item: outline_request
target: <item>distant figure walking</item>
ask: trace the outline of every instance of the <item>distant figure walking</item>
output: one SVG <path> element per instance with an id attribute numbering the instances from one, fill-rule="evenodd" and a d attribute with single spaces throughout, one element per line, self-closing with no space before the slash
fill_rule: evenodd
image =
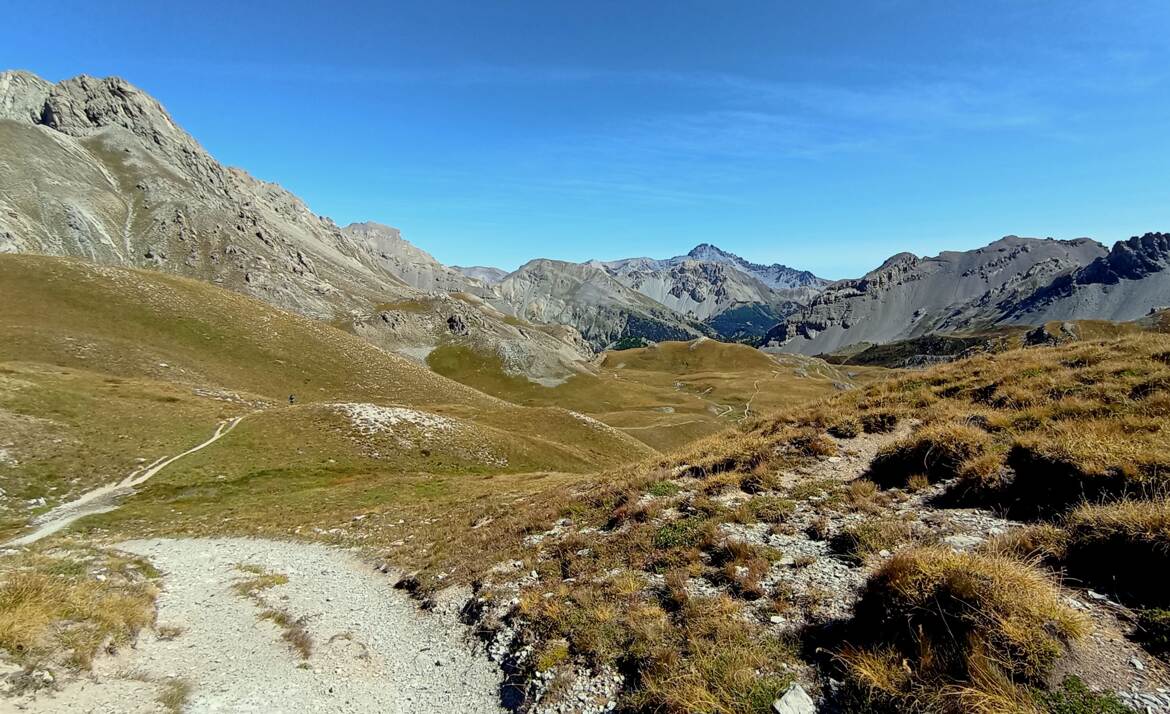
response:
<path id="1" fill-rule="evenodd" d="M 291 405 L 295 404 L 295 395 L 291 394 L 290 394 L 288 398 L 289 404 Z"/>

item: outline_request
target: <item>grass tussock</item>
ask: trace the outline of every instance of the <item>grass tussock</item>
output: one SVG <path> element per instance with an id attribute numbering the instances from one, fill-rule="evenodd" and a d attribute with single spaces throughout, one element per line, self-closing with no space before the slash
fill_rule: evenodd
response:
<path id="1" fill-rule="evenodd" d="M 886 486 L 905 486 L 912 475 L 924 475 L 932 482 L 956 477 L 967 462 L 983 455 L 991 440 L 987 433 L 975 427 L 959 423 L 942 423 L 925 426 L 911 436 L 883 449 L 877 456 L 872 464 L 869 476 L 874 481 Z"/>
<path id="2" fill-rule="evenodd" d="M 763 635 L 741 617 L 738 605 L 728 597 L 694 597 L 688 593 L 685 573 L 671 573 L 658 603 L 642 599 L 637 588 L 623 587 L 621 580 L 639 575 L 626 573 L 599 582 L 572 588 L 563 586 L 550 597 L 534 591 L 523 594 L 519 612 L 543 643 L 538 668 L 576 657 L 592 664 L 619 663 L 631 676 L 635 687 L 627 694 L 631 707 L 663 712 L 717 712 L 721 714 L 763 714 L 791 681 L 781 665 L 792 660 L 794 655 L 779 642 Z"/>
<path id="3" fill-rule="evenodd" d="M 906 549 L 894 555 L 869 580 L 856 607 L 849 644 L 839 654 L 852 684 L 875 702 L 897 710 L 966 711 L 1026 711 L 1011 704 L 1027 701 L 1026 685 L 1042 685 L 1069 643 L 1087 632 L 1086 621 L 1062 602 L 1057 590 L 1043 572 L 1016 559 L 999 555 L 961 554 L 937 546 Z"/>
<path id="4" fill-rule="evenodd" d="M 878 518 L 861 522 L 847 527 L 832 539 L 831 546 L 834 551 L 858 563 L 883 551 L 892 551 L 916 538 L 916 534 L 911 524 L 905 520 L 897 518 Z"/>
<path id="5" fill-rule="evenodd" d="M 78 670 L 88 670 L 95 656 L 103 649 L 112 650 L 133 641 L 139 631 L 154 622 L 154 601 L 157 591 L 153 581 L 154 571 L 147 563 L 117 552 L 93 548 L 78 549 L 59 547 L 27 551 L 0 560 L 0 646 L 14 662 L 27 666 L 51 666 L 59 664 Z"/>
<path id="6" fill-rule="evenodd" d="M 1052 524 L 1042 523 L 1014 529 L 990 539 L 982 547 L 982 551 L 986 553 L 1011 557 L 1025 561 L 1052 564 L 1062 561 L 1067 551 L 1067 535 L 1064 529 Z"/>
<path id="7" fill-rule="evenodd" d="M 1064 524 L 1067 544 L 1062 562 L 1072 576 L 1114 593 L 1129 601 L 1145 606 L 1162 608 L 1170 606 L 1170 592 L 1151 573 L 1164 572 L 1170 565 L 1170 500 L 1129 501 L 1100 505 L 1083 505 L 1070 513 Z"/>

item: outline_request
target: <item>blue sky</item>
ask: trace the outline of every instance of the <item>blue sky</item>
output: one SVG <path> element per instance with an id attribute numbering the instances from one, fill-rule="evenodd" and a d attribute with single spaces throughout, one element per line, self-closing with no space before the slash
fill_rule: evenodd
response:
<path id="1" fill-rule="evenodd" d="M 761 262 L 778 261 L 835 278 L 861 274 L 895 251 L 926 253 L 980 246 L 1008 233 L 1066 238 L 1088 235 L 1107 243 L 1147 230 L 1170 230 L 1170 2 L 828 0 L 819 2 L 534 2 L 432 0 L 412 3 L 39 3 L 18 1 L 7 6 L 0 64 L 57 80 L 80 73 L 120 75 L 151 93 L 218 159 L 285 186 L 340 223 L 370 219 L 399 226 L 406 237 L 448 263 L 492 263 L 509 269 L 534 256 L 577 260 L 645 255 L 666 257 L 707 241 Z"/>

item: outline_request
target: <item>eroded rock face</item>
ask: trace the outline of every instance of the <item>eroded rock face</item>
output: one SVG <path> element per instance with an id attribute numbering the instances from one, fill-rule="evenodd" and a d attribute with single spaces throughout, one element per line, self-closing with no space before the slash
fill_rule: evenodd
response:
<path id="1" fill-rule="evenodd" d="M 807 271 L 799 271 L 780 264 L 764 265 L 753 263 L 705 242 L 684 255 L 662 260 L 639 258 L 590 263 L 603 269 L 618 281 L 688 318 L 702 322 L 717 336 L 737 339 L 759 337 L 782 316 L 811 300 L 827 282 Z"/>
<path id="2" fill-rule="evenodd" d="M 442 264 L 427 252 L 403 239 L 398 229 L 372 222 L 350 224 L 341 230 L 365 251 L 370 260 L 408 285 L 421 291 L 462 292 L 483 296 L 494 294 L 485 282 Z"/>
<path id="3" fill-rule="evenodd" d="M 1002 322 L 1014 324 L 1039 324 L 1052 320 L 1101 319 L 1122 321 L 1140 319 L 1152 310 L 1170 304 L 1170 233 L 1148 233 L 1115 244 L 1109 253 L 1076 270 L 1061 276 L 1025 299 L 1006 307 Z"/>
<path id="4" fill-rule="evenodd" d="M 917 337 L 937 331 L 956 331 L 989 326 L 1002 319 L 1010 308 L 1058 278 L 1093 262 L 1106 254 L 1105 247 L 1087 238 L 1065 241 L 1008 236 L 981 249 L 959 252 L 945 252 L 935 257 L 921 258 L 908 253 L 897 254 L 860 279 L 839 281 L 830 285 L 808 305 L 771 330 L 763 343 L 803 355 L 830 352 L 861 342 L 878 344 Z"/>
<path id="5" fill-rule="evenodd" d="M 644 337 L 653 340 L 689 340 L 704 334 L 703 328 L 694 321 L 678 314 L 660 303 L 621 283 L 600 266 L 590 263 L 582 264 L 543 259 L 528 262 L 495 286 L 503 309 L 512 309 L 522 318 L 536 322 L 565 324 L 576 328 L 594 347 L 601 348 L 626 336 Z"/>

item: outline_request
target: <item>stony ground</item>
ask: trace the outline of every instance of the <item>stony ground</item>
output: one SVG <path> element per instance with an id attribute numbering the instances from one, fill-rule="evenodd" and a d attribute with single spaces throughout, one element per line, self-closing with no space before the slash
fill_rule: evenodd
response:
<path id="1" fill-rule="evenodd" d="M 501 673 L 487 658 L 473 652 L 450 608 L 439 607 L 439 613 L 422 613 L 405 593 L 392 589 L 397 578 L 383 574 L 348 552 L 324 546 L 248 539 L 162 540 L 127 542 L 119 547 L 147 557 L 164 573 L 164 589 L 158 600 L 158 626 L 154 634 L 144 633 L 134 648 L 98 662 L 93 675 L 2 704 L 27 712 L 165 712 L 157 700 L 166 687 L 181 683 L 191 688 L 184 712 L 352 712 L 499 711 Z M 285 640 L 283 626 L 260 616 L 267 610 L 281 611 L 307 634 L 311 652 L 305 658 Z M 232 587 L 258 572 L 286 576 L 288 582 L 247 594 Z"/>
<path id="2" fill-rule="evenodd" d="M 729 537 L 779 552 L 761 582 L 769 596 L 745 604 L 746 613 L 781 635 L 804 640 L 822 624 L 849 617 L 853 603 L 870 574 L 897 549 L 913 543 L 943 543 L 958 551 L 975 550 L 994 537 L 1024 525 L 983 509 L 945 507 L 941 499 L 950 484 L 944 482 L 917 489 L 884 489 L 858 503 L 849 503 L 849 485 L 863 480 L 875 455 L 884 446 L 908 435 L 913 425 L 904 423 L 896 432 L 836 440 L 839 453 L 780 474 L 777 487 L 769 493 L 751 495 L 734 488 L 716 498 L 729 509 L 761 496 L 785 496 L 795 505 L 781 524 L 724 522 L 719 528 Z M 1132 612 L 1095 592 L 1065 581 L 1065 597 L 1072 606 L 1085 612 L 1093 623 L 1092 635 L 1075 649 L 1059 674 L 1075 671 L 1093 690 L 1114 692 L 1138 712 L 1170 712 L 1170 670 L 1129 638 L 1134 626 Z M 527 695 L 538 713 L 587 712 L 596 714 L 612 710 L 621 690 L 620 678 L 610 671 L 593 672 L 579 664 L 536 674 L 536 681 L 527 683 Z M 489 648 L 493 658 L 504 663 L 523 662 L 530 652 L 514 645 L 520 624 L 508 617 L 516 600 L 501 596 L 537 586 L 534 570 L 530 573 L 518 562 L 498 566 L 491 584 L 498 602 L 489 619 L 509 624 L 495 631 Z M 856 553 L 842 548 L 843 534 L 874 523 L 904 523 L 905 532 L 896 543 Z M 792 675 L 819 700 L 823 711 L 832 711 L 836 683 L 811 664 L 792 667 Z M 563 518 L 548 532 L 529 537 L 533 546 L 575 532 L 573 521 Z M 696 576 L 687 583 L 692 595 L 715 595 L 727 587 Z M 578 532 L 591 537 L 622 537 L 622 529 L 606 533 L 587 528 Z M 775 594 L 785 592 L 791 607 L 777 613 Z M 649 586 L 662 588 L 662 576 L 649 575 Z"/>

